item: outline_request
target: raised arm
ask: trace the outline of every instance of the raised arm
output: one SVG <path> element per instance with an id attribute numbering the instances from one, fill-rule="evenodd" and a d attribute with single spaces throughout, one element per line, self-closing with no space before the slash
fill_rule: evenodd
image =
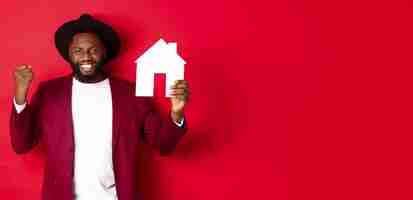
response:
<path id="1" fill-rule="evenodd" d="M 181 126 L 174 122 L 171 117 L 163 117 L 155 110 L 151 99 L 147 98 L 144 102 L 144 106 L 141 107 L 142 118 L 144 119 L 143 123 L 143 127 L 142 134 L 143 141 L 149 144 L 157 150 L 158 150 L 161 155 L 166 155 L 172 153 L 176 146 L 180 140 L 185 134 L 187 130 L 187 126 L 185 120 Z M 142 113 L 142 107 L 145 109 Z"/>
<path id="2" fill-rule="evenodd" d="M 149 97 L 144 105 L 145 111 L 143 114 L 144 122 L 144 127 L 143 134 L 144 140 L 150 144 L 158 149 L 161 155 L 166 155 L 172 152 L 182 137 L 186 133 L 187 129 L 187 120 L 184 119 L 184 108 L 188 98 L 189 94 L 188 87 L 186 81 L 182 80 L 181 81 L 177 81 L 171 90 L 171 108 L 167 117 L 161 117 L 161 115 L 155 111 L 152 101 Z"/>
<path id="3" fill-rule="evenodd" d="M 38 91 L 34 95 L 30 103 L 27 103 L 27 94 L 30 87 L 31 82 L 33 78 L 33 74 L 31 66 L 27 65 L 21 65 L 16 68 L 14 72 L 15 86 L 15 92 L 10 119 L 10 132 L 12 148 L 16 153 L 21 154 L 28 152 L 38 143 L 40 135 L 40 130 L 37 122 L 39 114 L 39 104 L 41 96 L 42 90 L 40 85 Z"/>

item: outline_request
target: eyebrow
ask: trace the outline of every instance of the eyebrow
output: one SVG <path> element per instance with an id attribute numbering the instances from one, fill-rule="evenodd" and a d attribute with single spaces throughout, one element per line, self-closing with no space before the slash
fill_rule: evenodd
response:
<path id="1" fill-rule="evenodd" d="M 89 49 L 92 48 L 103 48 L 102 45 L 96 44 L 91 44 L 93 45 L 89 47 Z M 80 46 L 72 43 L 69 47 L 73 49 L 74 48 L 82 48 Z"/>

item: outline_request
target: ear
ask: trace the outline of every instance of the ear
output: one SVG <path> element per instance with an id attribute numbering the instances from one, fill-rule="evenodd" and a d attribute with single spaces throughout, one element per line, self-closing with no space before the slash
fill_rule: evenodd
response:
<path id="1" fill-rule="evenodd" d="M 71 62 L 73 62 L 73 56 L 71 51 L 69 47 L 67 54 L 68 52 L 68 57 Z"/>
<path id="2" fill-rule="evenodd" d="M 108 48 L 104 47 L 104 51 L 103 56 L 106 60 L 107 57 L 107 49 Z"/>
<path id="3" fill-rule="evenodd" d="M 73 41 L 73 36 L 68 43 L 67 48 L 67 54 L 71 62 L 72 60 L 73 62 L 73 58 L 71 49 Z"/>
<path id="4" fill-rule="evenodd" d="M 107 57 L 107 49 L 104 45 L 103 47 L 103 51 L 102 60 L 106 61 Z"/>

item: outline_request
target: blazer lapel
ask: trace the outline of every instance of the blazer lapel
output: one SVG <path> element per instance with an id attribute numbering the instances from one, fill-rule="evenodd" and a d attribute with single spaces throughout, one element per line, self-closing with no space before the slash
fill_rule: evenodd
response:
<path id="1" fill-rule="evenodd" d="M 55 94 L 54 99 L 57 105 L 62 105 L 58 107 L 61 113 L 61 120 L 64 125 L 61 132 L 59 142 L 60 140 L 60 144 L 67 144 L 73 152 L 74 146 L 74 130 L 73 126 L 72 105 L 72 91 L 73 77 L 74 76 L 70 75 L 69 76 L 65 76 L 62 80 L 62 87 L 59 93 Z"/>
<path id="2" fill-rule="evenodd" d="M 112 102 L 112 122 L 113 120 L 112 127 L 112 148 L 113 152 L 115 152 L 117 143 L 118 141 L 120 126 L 120 110 L 121 102 L 120 87 L 117 82 L 113 78 L 109 77 L 110 86 L 111 90 Z"/>

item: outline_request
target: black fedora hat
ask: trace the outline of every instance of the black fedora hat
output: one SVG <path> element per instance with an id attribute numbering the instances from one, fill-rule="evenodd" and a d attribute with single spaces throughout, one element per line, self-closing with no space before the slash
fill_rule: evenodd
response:
<path id="1" fill-rule="evenodd" d="M 60 26 L 55 33 L 54 40 L 55 38 L 55 45 L 58 50 L 60 54 L 66 61 L 70 62 L 69 54 L 68 49 L 74 35 L 78 33 L 88 32 L 96 34 L 100 39 L 106 47 L 107 53 L 106 58 L 104 62 L 106 63 L 113 59 L 118 53 L 120 49 L 120 40 L 116 32 L 108 25 L 102 22 L 95 19 L 89 14 L 82 14 L 78 19 L 67 22 Z"/>

